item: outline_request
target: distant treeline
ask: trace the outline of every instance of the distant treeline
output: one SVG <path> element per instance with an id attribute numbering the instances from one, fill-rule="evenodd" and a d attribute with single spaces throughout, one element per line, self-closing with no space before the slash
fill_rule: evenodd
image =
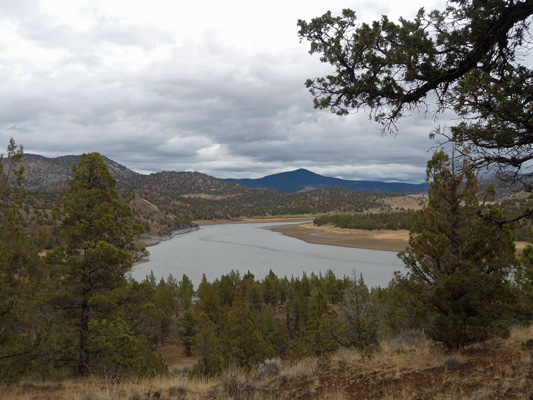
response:
<path id="1" fill-rule="evenodd" d="M 326 215 L 320 216 L 314 219 L 313 223 L 318 226 L 330 223 L 337 227 L 344 228 L 353 229 L 376 230 L 380 229 L 395 230 L 402 229 L 411 230 L 413 226 L 414 222 L 415 211 L 409 210 L 407 211 L 393 212 L 371 213 L 344 214 Z"/>
<path id="2" fill-rule="evenodd" d="M 348 213 L 321 215 L 315 218 L 312 222 L 317 226 L 321 226 L 330 223 L 339 228 L 371 230 L 377 230 L 382 229 L 393 230 L 404 229 L 413 231 L 417 231 L 416 224 L 416 216 L 419 211 L 407 210 L 406 211 L 369 213 Z M 527 197 L 503 200 L 500 205 L 503 215 L 510 217 L 520 215 L 533 208 L 533 194 Z M 533 222 L 529 219 L 523 219 L 515 224 L 516 241 L 533 242 Z"/>

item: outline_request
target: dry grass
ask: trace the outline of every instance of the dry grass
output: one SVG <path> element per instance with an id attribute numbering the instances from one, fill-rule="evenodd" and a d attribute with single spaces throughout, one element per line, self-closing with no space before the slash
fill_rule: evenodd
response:
<path id="1" fill-rule="evenodd" d="M 153 379 L 116 382 L 94 378 L 59 382 L 23 382 L 18 384 L 0 386 L 0 399 L 5 400 L 132 400 L 173 399 L 328 399 L 335 400 L 358 399 L 440 399 L 444 400 L 459 399 L 481 400 L 486 399 L 524 399 L 533 398 L 533 350 L 527 343 L 533 339 L 533 326 L 514 328 L 509 338 L 469 347 L 459 352 L 451 353 L 416 333 L 406 334 L 401 337 L 385 341 L 378 347 L 361 351 L 350 349 L 341 349 L 327 359 L 311 358 L 292 363 L 284 362 L 278 372 L 266 374 L 259 369 L 252 371 L 229 370 L 219 378 L 210 380 L 190 379 L 180 376 L 172 376 Z"/>

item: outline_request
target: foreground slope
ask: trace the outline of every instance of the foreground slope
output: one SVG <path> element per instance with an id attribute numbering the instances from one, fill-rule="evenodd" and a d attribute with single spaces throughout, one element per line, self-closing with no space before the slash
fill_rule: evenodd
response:
<path id="1" fill-rule="evenodd" d="M 439 399 L 444 400 L 467 399 L 529 399 L 533 397 L 533 327 L 515 327 L 509 338 L 468 347 L 462 351 L 450 353 L 416 333 L 405 334 L 401 337 L 385 341 L 366 351 L 342 349 L 328 358 L 308 358 L 291 364 L 272 361 L 249 372 L 232 370 L 218 378 L 197 380 L 186 378 L 189 363 L 184 357 L 180 364 L 173 365 L 171 376 L 138 381 L 113 381 L 94 378 L 76 381 L 23 383 L 0 386 L 0 397 L 13 400 L 23 399 L 78 400 L 93 398 L 118 400 L 183 399 L 365 399 L 401 400 L 416 399 L 424 400 Z"/>

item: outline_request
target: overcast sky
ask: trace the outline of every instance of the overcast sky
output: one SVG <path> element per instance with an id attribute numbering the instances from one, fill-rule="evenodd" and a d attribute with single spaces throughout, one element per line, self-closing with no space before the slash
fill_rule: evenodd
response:
<path id="1" fill-rule="evenodd" d="M 365 179 L 421 183 L 425 177 L 425 165 L 434 144 L 428 137 L 436 121 L 422 115 L 415 115 L 400 122 L 398 135 L 381 136 L 381 125 L 370 121 L 364 113 L 341 117 L 313 108 L 312 97 L 304 86 L 305 79 L 325 75 L 330 69 L 308 53 L 309 44 L 298 40 L 297 19 L 309 20 L 330 10 L 337 15 L 342 8 L 354 8 L 360 21 L 370 22 L 385 14 L 396 20 L 399 15 L 412 18 L 422 2 L 382 0 L 327 1 L 301 0 L 241 1 L 108 0 L 0 0 L 0 145 L 4 149 L 10 137 L 24 146 L 26 152 L 52 157 L 96 151 L 138 172 L 179 171 L 198 171 L 220 178 L 254 178 L 304 167 L 320 174 L 348 179 Z M 426 9 L 441 8 L 443 1 L 423 2 Z"/>

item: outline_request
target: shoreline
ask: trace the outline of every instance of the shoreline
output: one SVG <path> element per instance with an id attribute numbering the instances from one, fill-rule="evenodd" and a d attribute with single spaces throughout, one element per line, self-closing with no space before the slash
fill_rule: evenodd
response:
<path id="1" fill-rule="evenodd" d="M 256 223 L 269 223 L 302 222 L 302 224 L 273 226 L 268 229 L 312 244 L 357 248 L 397 252 L 403 251 L 408 247 L 409 230 L 369 230 L 337 228 L 330 224 L 316 227 L 311 221 L 313 216 L 299 216 L 297 217 L 280 217 L 246 218 L 235 220 L 203 220 L 191 221 L 194 225 L 190 227 L 174 230 L 164 235 L 154 235 L 144 238 L 143 242 L 146 247 L 155 246 L 163 241 L 171 239 L 177 235 L 187 233 L 198 229 L 202 226 L 221 224 Z M 524 242 L 516 242 L 516 249 L 519 254 L 528 243 Z"/>
<path id="2" fill-rule="evenodd" d="M 171 239 L 178 235 L 188 233 L 200 229 L 198 224 L 193 224 L 193 225 L 185 227 L 174 229 L 161 234 L 149 234 L 141 236 L 139 242 L 145 247 L 150 247 L 155 246 L 160 243 Z"/>
<path id="3" fill-rule="evenodd" d="M 330 224 L 321 226 L 315 226 L 312 222 L 304 224 L 292 226 L 286 226 L 272 227 L 271 230 L 302 240 L 308 243 L 375 250 L 399 252 L 405 250 L 408 244 L 409 230 L 371 230 L 349 229 L 337 228 Z"/>
<path id="4" fill-rule="evenodd" d="M 231 220 L 227 219 L 213 220 L 196 220 L 191 222 L 199 226 L 215 225 L 222 224 L 228 224 L 251 223 L 268 223 L 301 222 L 306 222 L 311 221 L 316 217 L 309 215 L 311 216 L 282 217 L 269 217 L 247 218 L 237 219 Z"/>
<path id="5" fill-rule="evenodd" d="M 337 228 L 330 224 L 319 226 L 315 226 L 312 222 L 304 224 L 291 226 L 284 226 L 272 227 L 271 230 L 281 233 L 284 235 L 296 238 L 313 244 L 339 246 L 375 250 L 400 252 L 405 250 L 408 246 L 409 234 L 409 230 L 369 230 Z M 521 253 L 528 242 L 516 241 L 515 243 L 517 255 Z"/>

